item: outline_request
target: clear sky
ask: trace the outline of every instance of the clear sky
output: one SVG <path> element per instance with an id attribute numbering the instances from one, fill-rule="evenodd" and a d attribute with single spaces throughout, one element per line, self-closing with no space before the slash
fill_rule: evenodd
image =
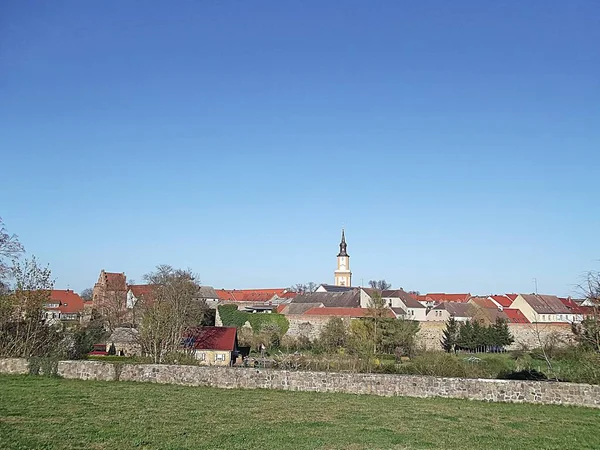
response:
<path id="1" fill-rule="evenodd" d="M 380 277 L 408 290 L 481 293 L 533 291 L 536 277 L 540 292 L 569 295 L 585 270 L 599 269 L 600 63 L 600 1 L 585 1 L 269 1 L 74 1 L 2 2 L 0 12 L 0 213 L 10 231 L 18 234 L 28 253 L 51 265 L 58 288 L 82 289 L 93 285 L 101 269 L 122 272 L 140 282 L 143 274 L 164 263 L 197 271 L 203 283 L 220 288 L 283 287 L 300 282 L 333 282 L 341 226 L 345 226 L 355 285 Z"/>

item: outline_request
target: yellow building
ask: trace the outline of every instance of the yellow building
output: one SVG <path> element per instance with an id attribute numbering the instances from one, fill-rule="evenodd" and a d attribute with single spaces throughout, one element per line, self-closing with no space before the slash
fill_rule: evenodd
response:
<path id="1" fill-rule="evenodd" d="M 340 251 L 337 256 L 337 269 L 334 273 L 335 280 L 334 285 L 337 286 L 342 286 L 349 287 L 353 285 L 351 283 L 352 273 L 350 269 L 349 258 L 350 258 L 347 252 L 347 245 L 345 239 L 345 232 L 342 228 L 342 236 L 340 246 Z"/>

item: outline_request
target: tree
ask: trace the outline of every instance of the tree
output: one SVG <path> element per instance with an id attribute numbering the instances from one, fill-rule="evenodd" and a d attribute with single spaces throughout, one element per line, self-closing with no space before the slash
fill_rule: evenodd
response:
<path id="1" fill-rule="evenodd" d="M 380 322 L 387 317 L 389 317 L 389 309 L 385 301 L 382 297 L 380 290 L 376 289 L 371 296 L 368 307 L 367 313 L 366 315 L 372 319 L 373 327 L 372 339 L 373 345 L 373 352 L 377 353 L 378 344 L 380 343 L 382 338 L 381 333 Z"/>
<path id="2" fill-rule="evenodd" d="M 456 351 L 459 337 L 459 325 L 453 316 L 446 322 L 446 327 L 443 332 L 443 337 L 441 341 L 442 348 L 448 353 Z"/>
<path id="3" fill-rule="evenodd" d="M 15 282 L 14 291 L 0 295 L 0 354 L 5 356 L 22 357 L 59 355 L 64 349 L 62 330 L 48 323 L 45 316 L 45 306 L 50 300 L 50 292 L 53 287 L 50 268 L 46 267 L 41 267 L 34 256 L 31 260 L 26 260 L 21 263 L 15 262 L 11 272 Z"/>
<path id="4" fill-rule="evenodd" d="M 162 363 L 167 354 L 181 351 L 181 341 L 186 330 L 200 326 L 202 322 L 207 307 L 204 301 L 198 299 L 198 293 L 199 285 L 196 276 L 189 270 L 175 269 L 167 265 L 157 266 L 157 271 L 145 275 L 145 280 L 154 287 L 151 298 L 145 299 L 140 306 L 142 318 L 138 338 L 144 352 L 153 358 L 155 363 Z"/>
<path id="5" fill-rule="evenodd" d="M 369 285 L 372 289 L 376 289 L 380 291 L 382 291 L 390 289 L 392 285 L 389 283 L 387 283 L 385 279 L 381 279 L 383 280 L 371 280 L 369 281 Z"/>
<path id="6" fill-rule="evenodd" d="M 108 351 L 108 355 L 114 356 L 115 354 L 116 356 L 116 348 L 114 343 L 111 343 L 111 344 Z"/>
<path id="7" fill-rule="evenodd" d="M 493 339 L 492 340 L 491 345 L 496 346 L 502 348 L 510 345 L 514 342 L 514 338 L 511 333 L 508 325 L 507 321 L 497 317 L 496 323 L 489 328 L 493 333 L 492 334 Z"/>
<path id="8" fill-rule="evenodd" d="M 333 352 L 346 346 L 348 339 L 348 333 L 347 326 L 341 318 L 337 317 L 332 317 L 325 325 L 321 331 L 319 338 L 319 344 L 325 352 Z"/>
<path id="9" fill-rule="evenodd" d="M 387 318 L 382 320 L 381 325 L 381 330 L 382 334 L 380 351 L 389 354 L 394 354 L 398 356 L 413 356 L 416 343 L 416 335 L 419 330 L 419 323 L 416 321 L 401 319 Z"/>
<path id="10" fill-rule="evenodd" d="M 315 292 L 319 285 L 311 281 L 305 284 L 301 283 L 296 284 L 293 286 L 288 289 L 299 294 L 311 293 Z"/>
<path id="11" fill-rule="evenodd" d="M 93 297 L 93 289 L 91 288 L 86 288 L 81 292 L 80 297 L 85 301 L 92 301 Z"/>
<path id="12" fill-rule="evenodd" d="M 589 271 L 586 275 L 584 281 L 579 287 L 581 292 L 584 296 L 586 303 L 591 306 L 581 323 L 572 323 L 572 330 L 578 342 L 582 348 L 600 352 L 600 272 Z"/>
<path id="13" fill-rule="evenodd" d="M 7 278 L 10 274 L 10 267 L 7 261 L 18 258 L 20 254 L 24 252 L 24 248 L 15 234 L 9 234 L 5 227 L 1 217 L 0 218 L 0 291 L 5 291 L 8 287 L 7 282 Z"/>

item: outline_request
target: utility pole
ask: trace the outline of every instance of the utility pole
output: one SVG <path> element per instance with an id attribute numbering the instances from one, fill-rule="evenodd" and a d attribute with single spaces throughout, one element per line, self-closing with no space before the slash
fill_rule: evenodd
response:
<path id="1" fill-rule="evenodd" d="M 538 294 L 538 287 L 537 278 L 533 278 L 533 281 L 535 285 L 535 294 Z"/>

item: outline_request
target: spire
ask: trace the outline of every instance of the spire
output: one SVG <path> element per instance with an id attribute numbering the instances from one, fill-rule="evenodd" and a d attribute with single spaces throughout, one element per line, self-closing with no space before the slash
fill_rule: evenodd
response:
<path id="1" fill-rule="evenodd" d="M 347 249 L 347 245 L 345 239 L 345 231 L 343 227 L 342 229 L 342 234 L 340 246 L 340 252 L 338 255 L 338 257 L 342 256 L 349 257 L 346 250 Z"/>

